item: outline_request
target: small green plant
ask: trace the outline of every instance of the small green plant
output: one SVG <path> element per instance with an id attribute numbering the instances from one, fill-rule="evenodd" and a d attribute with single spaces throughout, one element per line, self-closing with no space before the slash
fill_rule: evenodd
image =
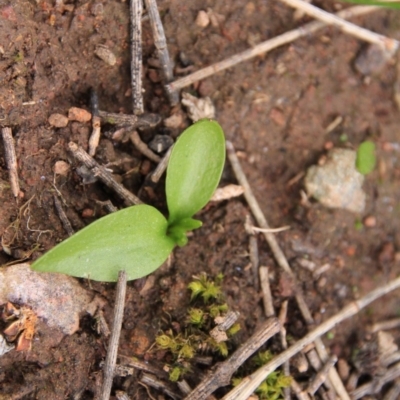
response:
<path id="1" fill-rule="evenodd" d="M 278 400 L 283 399 L 283 389 L 289 387 L 290 387 L 292 377 L 288 376 L 285 376 L 282 372 L 278 371 L 274 371 L 265 379 L 255 391 L 257 394 L 260 400 Z M 272 353 L 269 351 L 264 351 L 256 354 L 249 362 L 250 366 L 257 368 L 262 366 L 269 362 L 273 357 Z M 242 380 L 242 378 L 238 377 L 232 379 L 233 386 L 237 386 Z"/>
<path id="2" fill-rule="evenodd" d="M 343 1 L 351 3 L 366 5 L 374 5 L 398 9 L 400 8 L 400 1 L 390 0 L 343 0 Z"/>
<path id="3" fill-rule="evenodd" d="M 219 183 L 225 160 L 225 141 L 222 129 L 216 121 L 202 120 L 185 130 L 174 145 L 167 170 L 166 185 L 166 196 L 169 215 L 168 220 L 156 209 L 148 205 L 136 205 L 119 211 L 99 219 L 52 249 L 32 264 L 32 269 L 45 272 L 55 272 L 107 282 L 117 281 L 119 270 L 126 270 L 128 280 L 137 279 L 151 273 L 163 263 L 176 245 L 183 246 L 187 243 L 187 232 L 200 227 L 202 222 L 191 217 L 206 205 Z"/>
<path id="4" fill-rule="evenodd" d="M 357 150 L 356 163 L 356 167 L 359 172 L 364 175 L 368 174 L 374 170 L 376 163 L 375 148 L 375 144 L 371 141 L 363 141 L 359 146 Z"/>
<path id="5" fill-rule="evenodd" d="M 189 283 L 188 287 L 191 291 L 191 301 L 196 303 L 196 307 L 189 308 L 183 324 L 183 328 L 177 334 L 170 328 L 156 336 L 155 342 L 158 348 L 168 352 L 168 359 L 169 379 L 172 381 L 178 381 L 182 376 L 191 371 L 191 360 L 197 354 L 211 353 L 224 357 L 228 357 L 228 346 L 226 341 L 221 341 L 217 342 L 209 332 L 216 326 L 214 319 L 218 317 L 224 317 L 229 310 L 226 303 L 224 303 L 221 286 L 223 275 L 219 274 L 214 280 L 208 278 L 206 274 L 201 274 L 200 276 L 194 277 L 193 281 Z M 240 330 L 240 325 L 236 323 L 226 332 L 227 336 L 226 340 L 228 340 Z"/>

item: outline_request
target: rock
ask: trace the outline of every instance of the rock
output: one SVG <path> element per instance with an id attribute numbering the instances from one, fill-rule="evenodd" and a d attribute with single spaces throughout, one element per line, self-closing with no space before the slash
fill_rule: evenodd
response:
<path id="1" fill-rule="evenodd" d="M 25 305 L 31 308 L 38 317 L 44 319 L 48 326 L 56 328 L 66 334 L 70 335 L 76 332 L 79 328 L 79 320 L 80 314 L 87 312 L 93 316 L 97 308 L 103 306 L 101 299 L 92 295 L 91 292 L 81 287 L 76 279 L 62 274 L 40 273 L 31 270 L 29 263 L 23 263 L 0 269 L 0 305 L 9 302 L 20 305 Z"/>
<path id="2" fill-rule="evenodd" d="M 391 54 L 384 49 L 383 47 L 376 44 L 372 44 L 360 52 L 355 61 L 355 67 L 357 71 L 364 75 L 378 74 L 384 67 L 388 61 L 391 57 Z"/>
<path id="3" fill-rule="evenodd" d="M 70 171 L 70 165 L 66 162 L 62 160 L 59 160 L 58 162 L 57 160 L 53 168 L 54 173 L 57 175 L 67 176 L 69 171 Z"/>
<path id="4" fill-rule="evenodd" d="M 215 118 L 215 108 L 212 102 L 211 98 L 207 97 L 203 98 L 198 98 L 188 93 L 184 92 L 182 95 L 182 104 L 187 107 L 188 113 L 189 118 L 194 122 L 204 118 L 208 118 L 212 119 Z"/>
<path id="5" fill-rule="evenodd" d="M 49 124 L 52 126 L 59 128 L 66 127 L 69 121 L 67 117 L 61 114 L 55 113 L 53 114 L 51 114 L 48 120 Z"/>
<path id="6" fill-rule="evenodd" d="M 340 208 L 359 213 L 363 212 L 365 207 L 366 195 L 362 189 L 362 185 L 364 181 L 364 176 L 357 171 L 355 166 L 356 154 L 353 150 L 335 148 L 329 151 L 326 161 L 323 166 L 311 166 L 308 170 L 305 179 L 305 185 L 308 195 L 313 197 L 325 206 L 332 208 Z"/>
<path id="7" fill-rule="evenodd" d="M 183 121 L 183 117 L 181 113 L 176 113 L 167 118 L 163 120 L 164 126 L 166 126 L 168 128 L 175 129 L 179 128 L 182 125 Z"/>
<path id="8" fill-rule="evenodd" d="M 97 46 L 94 52 L 96 56 L 102 60 L 107 64 L 113 67 L 116 63 L 116 57 L 111 50 L 104 46 Z"/>
<path id="9" fill-rule="evenodd" d="M 157 153 L 161 153 L 165 151 L 170 147 L 172 146 L 174 142 L 172 138 L 170 136 L 166 135 L 161 135 L 157 134 L 149 143 L 149 148 L 153 150 L 153 151 Z"/>
<path id="10" fill-rule="evenodd" d="M 202 10 L 198 12 L 195 22 L 198 27 L 203 28 L 207 27 L 210 23 L 210 18 L 206 11 Z"/>
<path id="11" fill-rule="evenodd" d="M 68 112 L 68 119 L 74 121 L 83 122 L 87 122 L 91 120 L 92 116 L 89 112 L 83 109 L 76 107 L 71 107 Z"/>

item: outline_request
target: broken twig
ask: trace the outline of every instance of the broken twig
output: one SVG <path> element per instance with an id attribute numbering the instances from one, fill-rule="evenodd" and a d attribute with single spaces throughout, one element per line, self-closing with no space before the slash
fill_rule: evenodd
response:
<path id="1" fill-rule="evenodd" d="M 325 11 L 317 7 L 302 0 L 280 0 L 290 6 L 303 11 L 309 15 L 328 24 L 336 26 L 344 32 L 363 40 L 373 44 L 376 44 L 384 48 L 389 54 L 393 55 L 399 46 L 399 42 L 397 40 L 389 38 L 353 24 L 335 15 Z"/>
<path id="2" fill-rule="evenodd" d="M 15 198 L 19 196 L 20 190 L 18 175 L 17 164 L 17 158 L 16 156 L 14 140 L 12 136 L 12 130 L 8 127 L 3 127 L 2 130 L 2 136 L 4 144 L 5 152 L 5 159 L 9 173 L 10 184 L 12 192 Z"/>
<path id="3" fill-rule="evenodd" d="M 136 128 L 153 128 L 161 122 L 161 118 L 160 115 L 151 113 L 147 114 L 143 114 L 139 116 L 135 115 L 124 114 L 116 113 L 111 113 L 104 111 L 99 110 L 99 115 L 104 123 L 108 123 L 113 125 L 117 125 L 128 126 L 133 129 Z"/>
<path id="4" fill-rule="evenodd" d="M 355 315 L 372 302 L 396 289 L 400 288 L 400 276 L 387 284 L 377 288 L 358 300 L 352 302 L 341 310 L 339 313 L 331 317 L 283 352 L 274 358 L 269 362 L 247 377 L 243 379 L 241 383 L 225 396 L 222 400 L 230 400 L 247 399 L 269 374 L 308 345 L 327 332 L 341 322 Z M 400 363 L 389 369 L 394 373 L 400 373 Z"/>
<path id="5" fill-rule="evenodd" d="M 92 171 L 94 175 L 98 177 L 102 182 L 112 189 L 124 200 L 127 205 L 142 204 L 141 200 L 126 189 L 113 178 L 112 174 L 99 165 L 93 158 L 74 142 L 70 142 L 68 146 L 70 150 L 74 157 Z"/>
<path id="6" fill-rule="evenodd" d="M 171 82 L 173 78 L 173 74 L 172 63 L 169 54 L 168 50 L 164 31 L 161 19 L 158 10 L 156 0 L 145 0 L 146 7 L 149 17 L 154 39 L 154 43 L 158 54 L 165 83 Z M 179 102 L 179 96 L 177 92 L 167 92 L 171 104 L 174 105 Z"/>
<path id="7" fill-rule="evenodd" d="M 280 331 L 280 324 L 278 318 L 270 318 L 252 335 L 250 339 L 241 346 L 231 355 L 229 359 L 221 363 L 214 372 L 206 377 L 184 400 L 196 400 L 205 399 L 218 388 L 224 386 L 229 385 L 233 374 L 242 364 L 268 340 Z"/>
<path id="8" fill-rule="evenodd" d="M 59 217 L 63 226 L 65 230 L 68 234 L 68 236 L 72 236 L 75 233 L 73 228 L 72 227 L 70 222 L 67 217 L 57 196 L 58 195 L 53 195 L 54 200 L 54 204 Z"/>
<path id="9" fill-rule="evenodd" d="M 131 81 L 133 105 L 133 114 L 138 115 L 142 114 L 144 110 L 143 105 L 142 80 L 142 33 L 141 20 L 143 8 L 142 0 L 130 0 L 131 35 Z"/>
<path id="10" fill-rule="evenodd" d="M 177 91 L 194 83 L 242 62 L 263 54 L 283 45 L 290 43 L 302 37 L 307 36 L 322 28 L 327 26 L 325 22 L 315 21 L 285 33 L 263 42 L 249 49 L 234 55 L 212 65 L 199 70 L 191 74 L 172 82 L 165 87 L 168 92 Z M 336 15 L 344 19 L 366 14 L 373 11 L 379 10 L 379 7 L 369 6 L 355 6 L 339 12 Z"/>
<path id="11" fill-rule="evenodd" d="M 153 183 L 157 183 L 165 171 L 168 165 L 169 159 L 172 152 L 173 146 L 173 144 L 168 150 L 165 155 L 164 155 L 156 168 L 152 174 L 150 179 Z"/>
<path id="12" fill-rule="evenodd" d="M 92 132 L 88 142 L 89 148 L 89 155 L 93 157 L 99 144 L 101 132 L 101 120 L 99 114 L 98 97 L 96 92 L 92 89 L 90 94 L 90 98 L 92 117 Z"/>
<path id="13" fill-rule="evenodd" d="M 127 282 L 127 276 L 125 271 L 120 271 L 118 275 L 118 279 L 116 293 L 116 297 L 114 309 L 114 317 L 112 325 L 110 340 L 104 367 L 104 378 L 103 382 L 101 400 L 109 400 L 111 390 L 118 351 L 119 341 L 123 319 Z"/>
<path id="14" fill-rule="evenodd" d="M 136 130 L 131 133 L 130 138 L 131 141 L 138 150 L 144 155 L 152 161 L 158 164 L 161 160 L 161 158 L 152 151 L 147 145 L 147 144 L 142 141 L 137 131 Z"/>
<path id="15" fill-rule="evenodd" d="M 310 384 L 307 390 L 308 393 L 313 396 L 315 393 L 319 388 L 326 380 L 328 376 L 329 371 L 337 361 L 337 357 L 336 355 L 332 355 L 324 365 L 322 368 L 316 375 Z"/>
<path id="16" fill-rule="evenodd" d="M 270 228 L 266 219 L 253 193 L 235 152 L 233 145 L 230 141 L 226 141 L 227 154 L 236 177 L 239 183 L 244 189 L 244 196 L 257 222 L 260 227 L 268 230 Z M 305 300 L 296 278 L 289 264 L 274 235 L 267 231 L 263 233 L 266 240 L 271 249 L 277 263 L 292 279 L 296 288 L 295 296 L 297 304 L 304 319 L 309 326 L 315 324 Z M 337 393 L 342 400 L 351 400 L 336 370 L 332 368 L 329 377 Z M 328 359 L 328 354 L 321 339 L 317 337 L 316 346 L 321 360 L 324 361 Z"/>

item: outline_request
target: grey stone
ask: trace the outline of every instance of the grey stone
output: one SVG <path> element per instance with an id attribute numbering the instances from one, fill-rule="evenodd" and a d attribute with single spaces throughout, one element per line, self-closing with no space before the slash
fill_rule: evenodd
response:
<path id="1" fill-rule="evenodd" d="M 342 208 L 357 213 L 362 213 L 365 207 L 366 195 L 362 189 L 362 185 L 364 181 L 364 176 L 357 171 L 355 166 L 356 158 L 356 151 L 345 149 L 334 148 L 328 154 L 327 159 L 325 164 L 321 166 L 311 166 L 308 170 L 305 179 L 305 185 L 308 195 L 313 197 L 325 206 L 332 208 Z"/>

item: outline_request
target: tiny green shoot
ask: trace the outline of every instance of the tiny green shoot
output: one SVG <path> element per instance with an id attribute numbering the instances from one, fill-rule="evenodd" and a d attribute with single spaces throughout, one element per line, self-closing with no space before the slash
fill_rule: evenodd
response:
<path id="1" fill-rule="evenodd" d="M 356 168 L 360 173 L 364 175 L 368 174 L 374 170 L 376 163 L 375 148 L 375 144 L 371 141 L 366 141 L 362 142 L 359 146 L 357 150 L 356 161 Z"/>
<path id="2" fill-rule="evenodd" d="M 400 1 L 388 0 L 342 0 L 349 3 L 361 4 L 370 6 L 373 5 L 391 8 L 400 9 Z"/>
<path id="3" fill-rule="evenodd" d="M 175 246 L 184 246 L 187 242 L 187 232 L 200 227 L 202 223 L 192 217 L 208 203 L 220 180 L 225 160 L 225 138 L 221 127 L 217 122 L 209 120 L 201 120 L 191 126 L 182 133 L 173 148 L 167 169 L 166 186 L 166 195 L 169 214 L 168 220 L 154 207 L 147 205 L 132 206 L 99 219 L 56 246 L 33 263 L 32 268 L 37 271 L 62 273 L 77 277 L 87 278 L 98 281 L 113 282 L 118 280 L 118 271 L 126 270 L 128 280 L 138 279 L 156 270 L 167 258 Z"/>

